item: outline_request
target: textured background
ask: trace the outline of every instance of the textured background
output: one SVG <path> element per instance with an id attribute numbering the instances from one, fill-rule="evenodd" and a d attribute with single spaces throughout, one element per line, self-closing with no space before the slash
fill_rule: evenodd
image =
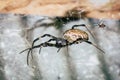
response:
<path id="1" fill-rule="evenodd" d="M 39 15 L 44 16 L 42 15 L 51 16 L 66 16 L 66 12 L 67 13 L 71 12 L 73 17 L 75 14 L 76 16 L 76 11 L 78 15 L 80 11 L 82 11 L 86 13 L 85 16 L 93 18 L 107 18 L 120 19 L 120 0 L 43 0 L 45 1 L 41 0 L 0 0 L 0 13 L 8 13 L 25 14 L 30 14 Z"/>
<path id="2" fill-rule="evenodd" d="M 107 26 L 104 28 L 99 28 L 98 26 L 94 26 L 94 24 L 99 23 L 99 19 L 87 19 L 89 18 L 74 20 L 65 19 L 70 21 L 61 24 L 57 23 L 57 22 L 55 18 L 51 18 L 44 16 L 19 15 L 11 14 L 0 14 L 0 80 L 120 80 L 120 61 L 119 63 L 120 52 L 120 20 L 104 19 L 104 22 Z M 27 66 L 26 60 L 27 52 L 27 51 L 21 54 L 18 53 L 28 47 L 29 47 L 34 39 L 46 33 L 48 33 L 58 37 L 62 37 L 64 31 L 71 28 L 73 24 L 81 24 L 83 23 L 90 26 L 89 27 L 89 28 L 93 34 L 94 34 L 96 39 L 93 39 L 90 34 L 90 41 L 91 41 L 99 45 L 99 47 L 103 49 L 104 50 L 106 54 L 102 55 L 101 52 L 91 45 L 88 44 L 83 42 L 83 43 L 75 45 L 70 46 L 67 52 L 66 48 L 61 49 L 59 53 L 57 53 L 57 48 L 52 47 L 42 48 L 41 54 L 39 56 L 38 52 L 38 48 L 34 50 L 34 59 L 30 61 L 30 66 Z M 36 41 L 36 45 L 47 40 L 49 38 L 44 38 L 37 42 Z M 85 28 L 79 28 L 86 31 L 87 32 Z M 55 28 L 59 26 L 59 29 Z M 57 25 L 52 25 L 52 24 L 56 24 Z"/>

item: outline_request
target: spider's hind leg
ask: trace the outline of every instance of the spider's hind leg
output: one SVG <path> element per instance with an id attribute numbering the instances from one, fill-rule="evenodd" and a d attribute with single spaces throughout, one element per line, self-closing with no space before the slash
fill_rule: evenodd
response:
<path id="1" fill-rule="evenodd" d="M 98 45 L 91 43 L 93 42 L 88 41 L 84 41 L 87 43 L 92 45 L 98 49 L 103 53 L 106 53 L 101 49 L 97 46 Z"/>

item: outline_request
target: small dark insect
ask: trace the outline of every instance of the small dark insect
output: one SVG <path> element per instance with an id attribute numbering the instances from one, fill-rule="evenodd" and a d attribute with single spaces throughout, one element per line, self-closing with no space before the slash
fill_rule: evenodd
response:
<path id="1" fill-rule="evenodd" d="M 107 26 L 103 23 L 99 23 L 101 24 L 98 24 L 99 28 L 103 28 Z"/>
<path id="2" fill-rule="evenodd" d="M 49 34 L 45 34 L 42 36 L 37 38 L 33 41 L 32 46 L 31 48 L 28 48 L 20 52 L 21 53 L 22 53 L 27 50 L 28 50 L 27 59 L 27 63 L 29 66 L 29 60 L 28 62 L 29 58 L 29 57 L 30 52 L 32 56 L 33 51 L 32 53 L 33 49 L 38 48 L 40 48 L 39 53 L 41 52 L 41 48 L 44 47 L 54 47 L 58 48 L 58 52 L 57 50 L 58 53 L 60 49 L 64 47 L 67 47 L 71 45 L 76 44 L 83 42 L 85 42 L 94 46 L 102 52 L 105 53 L 102 49 L 100 49 L 97 45 L 92 43 L 93 42 L 88 41 L 89 39 L 89 37 L 87 33 L 86 32 L 79 29 L 75 29 L 75 27 L 81 26 L 82 27 L 86 27 L 89 32 L 90 32 L 88 28 L 87 28 L 85 24 L 82 24 L 78 25 L 73 25 L 71 29 L 65 31 L 63 35 L 63 38 L 56 37 Z M 35 45 L 33 44 L 41 38 L 46 37 L 46 36 L 52 38 L 47 41 L 38 45 Z M 51 43 L 51 41 L 55 41 L 55 43 Z"/>
<path id="3" fill-rule="evenodd" d="M 106 26 L 103 21 L 104 20 L 100 20 L 100 21 L 96 26 L 100 27 L 98 28 L 102 28 L 106 27 Z"/>

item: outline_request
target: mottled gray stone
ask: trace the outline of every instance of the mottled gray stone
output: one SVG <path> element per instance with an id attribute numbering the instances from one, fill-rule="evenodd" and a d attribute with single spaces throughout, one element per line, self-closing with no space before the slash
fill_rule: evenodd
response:
<path id="1" fill-rule="evenodd" d="M 120 46 L 119 47 L 120 41 L 119 31 L 120 29 L 118 23 L 120 23 L 116 20 L 105 20 L 105 22 L 107 26 L 103 29 L 97 27 L 92 27 L 93 25 L 90 26 L 88 19 L 75 21 L 67 23 L 68 24 L 64 25 L 62 29 L 57 29 L 50 23 L 54 23 L 54 18 L 52 19 L 45 16 L 20 15 L 8 14 L 0 14 L 0 80 L 120 80 L 119 76 L 120 76 L 120 64 L 119 60 Z M 85 28 L 79 27 L 79 29 L 81 29 L 85 31 L 89 34 L 90 38 L 90 41 L 96 44 L 105 51 L 104 55 L 98 50 L 93 46 L 84 42 L 75 45 L 69 46 L 67 51 L 67 48 L 63 48 L 57 53 L 58 48 L 52 47 L 43 47 L 40 54 L 39 53 L 39 47 L 38 49 L 34 49 L 33 54 L 34 58 L 32 59 L 30 55 L 29 62 L 29 67 L 27 64 L 26 59 L 27 55 L 27 51 L 21 54 L 18 53 L 31 46 L 32 41 L 38 37 L 42 36 L 44 34 L 49 34 L 53 35 L 57 37 L 62 37 L 65 30 L 69 29 L 75 24 L 84 24 L 89 25 L 88 29 L 89 28 L 90 29 L 92 33 L 94 33 L 96 39 L 93 39 L 89 33 Z M 37 45 L 50 39 L 50 38 L 46 37 L 42 39 L 41 39 L 34 44 Z M 46 27 L 44 23 L 49 23 L 51 27 Z M 41 22 L 35 22 L 39 20 Z M 91 24 L 94 24 L 96 20 Z"/>

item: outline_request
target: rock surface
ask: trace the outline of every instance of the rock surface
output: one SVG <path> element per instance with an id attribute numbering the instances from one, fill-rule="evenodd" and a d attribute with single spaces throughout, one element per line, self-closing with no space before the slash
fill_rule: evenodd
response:
<path id="1" fill-rule="evenodd" d="M 67 23 L 60 28 L 62 29 L 56 29 L 54 25 L 49 26 L 45 26 L 45 23 L 54 23 L 54 21 L 50 20 L 55 18 L 51 18 L 40 16 L 33 16 L 29 15 L 25 16 L 10 14 L 0 14 L 0 79 L 3 80 L 120 80 L 120 65 L 119 58 L 120 48 L 119 44 L 120 44 L 119 25 L 119 21 L 115 20 L 105 20 L 105 24 L 108 26 L 104 28 L 98 28 L 98 26 L 90 26 L 89 28 L 94 34 L 96 39 L 94 40 L 90 35 L 90 41 L 97 44 L 105 51 L 104 55 L 94 47 L 93 46 L 83 42 L 79 44 L 70 46 L 68 49 L 64 48 L 59 51 L 59 53 L 57 53 L 58 48 L 50 47 L 42 48 L 40 55 L 39 53 L 39 49 L 35 49 L 33 53 L 34 58 L 32 59 L 30 56 L 30 64 L 28 67 L 26 61 L 27 51 L 21 54 L 19 54 L 19 52 L 31 46 L 31 42 L 36 38 L 46 33 L 53 35 L 57 37 L 62 37 L 64 31 L 71 28 L 73 24 L 83 24 L 83 23 L 87 25 L 90 23 L 94 24 L 95 23 L 99 23 L 94 19 L 90 20 L 88 19 L 73 21 Z M 50 38 L 45 38 L 35 43 L 35 45 L 39 44 L 45 41 Z M 38 27 L 34 28 L 35 23 L 39 20 L 39 24 L 37 23 Z M 87 33 L 86 29 L 81 27 L 80 29 L 85 30 Z M 90 22 L 89 21 L 94 21 L 92 22 L 94 23 Z"/>
<path id="2" fill-rule="evenodd" d="M 41 0 L 19 0 L 21 1 L 13 0 L 0 0 L 0 13 L 8 13 L 25 14 L 31 14 L 45 16 L 62 16 L 62 17 L 70 14 L 70 15 L 74 16 L 74 14 L 78 14 L 80 16 L 81 11 L 85 13 L 83 13 L 86 17 L 97 18 L 107 18 L 120 19 L 120 0 L 103 0 L 105 1 L 101 0 L 61 0 L 63 1 L 57 0 L 43 0 L 45 1 Z"/>

